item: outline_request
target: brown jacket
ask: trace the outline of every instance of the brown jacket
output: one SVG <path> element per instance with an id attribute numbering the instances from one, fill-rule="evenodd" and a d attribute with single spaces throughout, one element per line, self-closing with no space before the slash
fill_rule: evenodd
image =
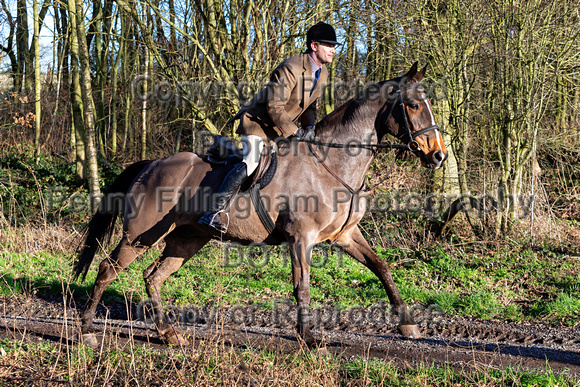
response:
<path id="1" fill-rule="evenodd" d="M 328 73 L 326 67 L 322 66 L 320 76 L 314 90 L 310 93 L 313 80 L 311 63 L 307 52 L 299 55 L 288 58 L 277 67 L 272 74 L 268 85 L 262 90 L 250 101 L 242 107 L 232 120 L 240 119 L 240 125 L 235 133 L 249 135 L 255 135 L 272 140 L 279 136 L 289 137 L 299 128 L 294 122 L 300 117 L 302 127 L 314 126 L 316 118 L 317 101 L 327 81 Z"/>

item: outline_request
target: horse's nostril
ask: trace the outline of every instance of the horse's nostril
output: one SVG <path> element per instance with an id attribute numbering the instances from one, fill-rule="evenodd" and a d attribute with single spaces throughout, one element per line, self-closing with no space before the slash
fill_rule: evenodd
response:
<path id="1" fill-rule="evenodd" d="M 441 150 L 437 150 L 439 151 L 434 152 L 433 157 L 436 162 L 442 162 L 444 159 L 444 154 Z"/>

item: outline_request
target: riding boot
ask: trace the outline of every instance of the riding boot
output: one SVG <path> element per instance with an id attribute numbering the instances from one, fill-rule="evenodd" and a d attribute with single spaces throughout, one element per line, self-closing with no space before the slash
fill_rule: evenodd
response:
<path id="1" fill-rule="evenodd" d="M 198 222 L 200 224 L 206 224 L 223 233 L 227 232 L 227 225 L 222 224 L 220 217 L 220 213 L 224 211 L 232 198 L 238 191 L 240 187 L 247 177 L 247 167 L 244 162 L 240 162 L 228 173 L 214 197 L 210 210 L 205 212 Z"/>

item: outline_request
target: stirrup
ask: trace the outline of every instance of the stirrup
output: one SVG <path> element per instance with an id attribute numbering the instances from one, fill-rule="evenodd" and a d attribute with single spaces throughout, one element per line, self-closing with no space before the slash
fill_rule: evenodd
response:
<path id="1" fill-rule="evenodd" d="M 212 217 L 210 222 L 210 226 L 219 231 L 223 233 L 226 233 L 229 226 L 229 221 L 230 221 L 229 217 L 229 213 L 224 210 L 218 210 Z M 226 217 L 227 221 L 225 224 L 221 221 L 221 217 L 219 217 L 219 213 L 224 213 Z M 217 221 L 218 223 L 216 226 L 214 223 L 216 217 L 218 217 Z"/>
<path id="2" fill-rule="evenodd" d="M 205 224 L 222 233 L 226 233 L 229 226 L 229 214 L 224 210 L 220 210 L 214 213 L 204 214 L 198 223 Z M 219 214 L 224 213 L 227 219 L 227 224 L 222 223 Z M 212 217 L 206 222 L 206 215 Z"/>

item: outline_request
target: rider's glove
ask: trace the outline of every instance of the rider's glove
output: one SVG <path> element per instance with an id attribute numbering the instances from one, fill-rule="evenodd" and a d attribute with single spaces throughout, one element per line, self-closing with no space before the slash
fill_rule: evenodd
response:
<path id="1" fill-rule="evenodd" d="M 311 142 L 315 139 L 315 132 L 313 127 L 309 125 L 309 127 L 303 129 L 303 128 L 298 129 L 295 133 L 296 136 L 299 140 Z"/>

